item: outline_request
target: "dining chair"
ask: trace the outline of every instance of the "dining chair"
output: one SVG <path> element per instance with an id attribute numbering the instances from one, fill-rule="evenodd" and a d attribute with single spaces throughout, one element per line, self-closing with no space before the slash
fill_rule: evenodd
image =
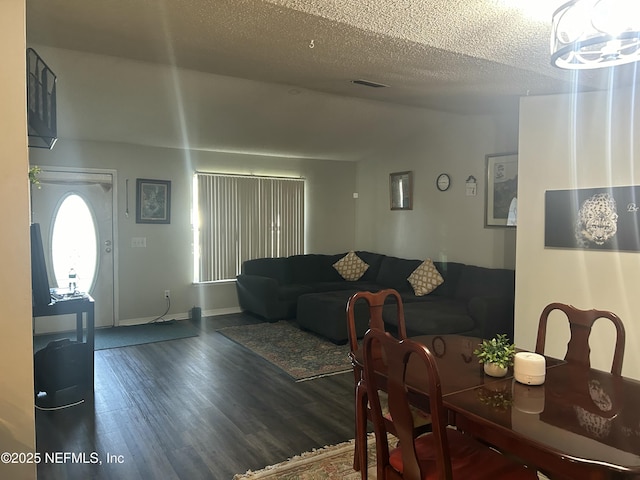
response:
<path id="1" fill-rule="evenodd" d="M 612 374 L 620 376 L 622 368 L 625 346 L 625 330 L 621 319 L 615 314 L 609 311 L 592 309 L 588 310 L 582 310 L 570 305 L 555 302 L 546 306 L 540 316 L 535 352 L 539 354 L 544 354 L 548 318 L 552 311 L 559 310 L 563 312 L 569 322 L 570 336 L 565 357 L 565 361 L 590 367 L 590 353 L 589 338 L 594 322 L 600 318 L 607 318 L 614 324 L 616 331 L 616 340 L 611 369 Z"/>
<path id="2" fill-rule="evenodd" d="M 376 443 L 377 475 L 378 480 L 402 479 L 411 480 L 461 480 L 538 479 L 536 472 L 467 435 L 453 428 L 447 428 L 446 413 L 443 403 L 440 380 L 435 358 L 426 346 L 409 339 L 400 340 L 383 331 L 372 329 L 367 332 L 364 339 L 364 381 L 371 406 Z M 410 401 L 410 395 L 428 395 L 432 425 L 432 432 L 415 437 Z M 420 377 L 424 379 L 424 394 L 409 389 L 405 381 L 407 365 L 414 361 L 412 368 L 424 367 Z M 390 412 L 390 419 L 400 443 L 394 448 L 390 449 L 388 438 L 388 421 L 383 417 L 380 390 L 386 390 Z M 380 375 L 382 364 L 386 375 Z M 382 381 L 382 376 L 386 377 L 386 382 Z"/>
<path id="3" fill-rule="evenodd" d="M 369 316 L 369 329 L 376 329 L 385 332 L 385 326 L 382 314 L 384 306 L 388 299 L 392 299 L 396 305 L 397 327 L 397 337 L 402 338 L 407 338 L 404 317 L 404 312 L 402 298 L 395 289 L 384 289 L 377 292 L 362 291 L 354 293 L 348 300 L 346 310 L 347 320 L 348 338 L 350 349 L 349 356 L 353 368 L 356 403 L 355 408 L 355 418 L 356 422 L 355 431 L 354 469 L 361 472 L 361 480 L 367 480 L 367 420 L 372 418 L 368 402 L 366 387 L 363 381 L 363 364 L 356 354 L 359 347 L 355 316 L 356 305 L 359 301 L 367 303 Z M 416 435 L 430 430 L 430 417 L 422 412 L 412 409 L 415 420 Z M 389 423 L 388 428 L 393 434 L 393 425 Z"/>

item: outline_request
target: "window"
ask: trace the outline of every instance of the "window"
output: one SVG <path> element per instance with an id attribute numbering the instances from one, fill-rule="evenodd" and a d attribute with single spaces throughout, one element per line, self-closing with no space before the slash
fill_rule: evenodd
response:
<path id="1" fill-rule="evenodd" d="M 83 292 L 91 292 L 97 267 L 97 236 L 96 227 L 93 216 L 85 200 L 77 194 L 70 194 L 63 200 L 58 209 L 54 219 L 52 237 L 52 260 L 57 286 L 61 288 L 77 289 Z M 72 286 L 72 274 L 76 284 Z"/>
<path id="2" fill-rule="evenodd" d="M 304 247 L 304 180 L 300 179 L 196 173 L 194 180 L 194 281 L 199 282 L 234 279 L 241 269 L 242 261 L 253 258 L 286 256 L 303 253 Z"/>

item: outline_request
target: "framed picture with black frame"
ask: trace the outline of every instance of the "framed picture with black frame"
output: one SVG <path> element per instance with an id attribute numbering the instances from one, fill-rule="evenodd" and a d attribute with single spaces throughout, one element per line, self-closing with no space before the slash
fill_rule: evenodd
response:
<path id="1" fill-rule="evenodd" d="M 503 154 L 492 154 L 486 155 L 486 173 L 485 206 L 485 227 L 515 227 L 517 223 L 517 195 L 518 173 L 518 153 L 505 153 Z"/>
<path id="2" fill-rule="evenodd" d="M 147 179 L 137 179 L 136 184 L 136 223 L 159 224 L 170 224 L 171 191 L 171 181 Z"/>
<path id="3" fill-rule="evenodd" d="M 390 206 L 391 210 L 411 210 L 412 208 L 413 173 L 409 170 L 404 172 L 390 173 Z"/>

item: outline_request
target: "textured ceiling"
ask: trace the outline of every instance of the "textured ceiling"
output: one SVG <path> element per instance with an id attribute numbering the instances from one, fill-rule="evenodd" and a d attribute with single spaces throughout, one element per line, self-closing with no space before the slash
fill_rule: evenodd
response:
<path id="1" fill-rule="evenodd" d="M 516 115 L 520 96 L 573 92 L 629 85 L 634 79 L 635 65 L 577 73 L 550 67 L 549 52 L 550 16 L 561 0 L 27 0 L 27 43 L 44 52 L 58 74 L 58 135 L 63 138 L 132 143 L 154 146 L 296 158 L 359 160 L 426 133 L 435 117 L 427 115 L 423 108 L 465 114 L 505 112 L 510 119 Z M 351 83 L 358 78 L 383 84 L 389 88 L 371 88 Z M 169 66 L 181 67 L 178 75 Z"/>
<path id="2" fill-rule="evenodd" d="M 356 0 L 103 0 L 27 0 L 27 22 L 28 40 L 33 43 L 179 66 L 200 71 L 296 86 L 317 91 L 460 112 L 497 108 L 513 102 L 521 95 L 567 92 L 576 89 L 606 88 L 610 79 L 606 71 L 575 74 L 550 67 L 549 59 L 550 14 L 562 1 L 534 0 Z M 352 79 L 366 79 L 390 86 L 376 89 L 351 84 Z M 542 7 L 538 19 L 513 6 L 517 4 Z M 617 82 L 630 83 L 630 69 L 618 68 Z"/>

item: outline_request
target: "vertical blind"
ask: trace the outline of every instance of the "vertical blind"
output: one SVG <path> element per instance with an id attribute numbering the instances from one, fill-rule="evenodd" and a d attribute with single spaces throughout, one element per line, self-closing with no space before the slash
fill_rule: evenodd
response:
<path id="1" fill-rule="evenodd" d="M 244 260 L 256 258 L 286 256 L 303 253 L 304 247 L 304 180 L 283 178 L 196 173 L 196 185 L 197 217 L 199 228 L 196 238 L 198 244 L 196 252 L 200 257 L 195 267 L 200 270 L 196 281 L 203 282 L 236 278 Z"/>

